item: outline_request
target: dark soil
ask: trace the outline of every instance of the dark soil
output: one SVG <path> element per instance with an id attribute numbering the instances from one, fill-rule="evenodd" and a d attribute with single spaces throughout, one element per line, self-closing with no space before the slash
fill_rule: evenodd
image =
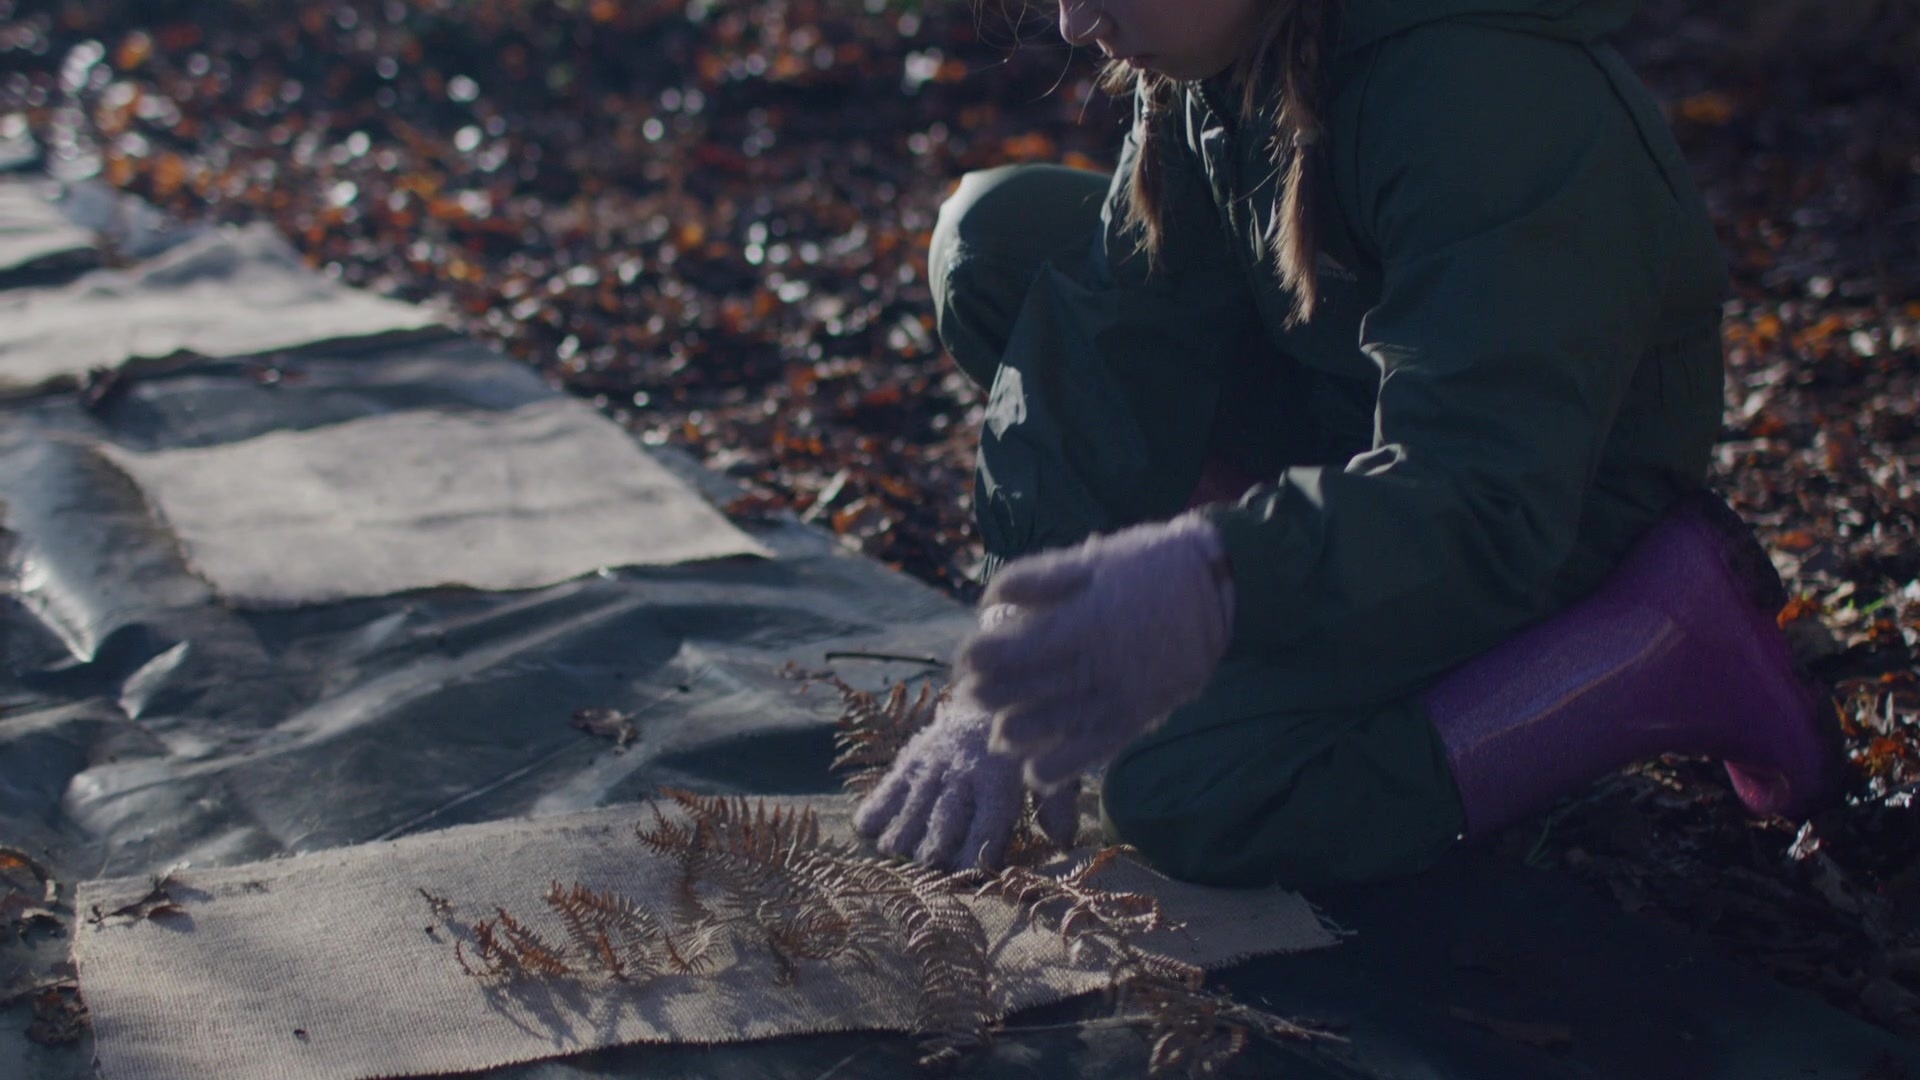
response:
<path id="1" fill-rule="evenodd" d="M 31 130 L 62 177 L 100 176 L 184 218 L 274 222 L 321 268 L 387 295 L 447 305 L 471 328 L 632 426 L 647 443 L 682 446 L 750 491 L 729 510 L 743 522 L 787 512 L 819 522 L 872 556 L 969 599 L 980 549 L 969 527 L 972 441 L 982 401 L 933 341 L 924 252 L 938 203 L 965 169 L 1026 159 L 1110 164 L 1125 111 L 1092 90 L 1089 58 L 1068 53 L 1041 19 L 1019 29 L 995 11 L 857 0 L 142 0 L 0 1 L 0 121 Z M 1716 215 L 1736 279 L 1725 328 L 1731 376 L 1715 481 L 1765 540 L 1796 598 L 1782 617 L 1833 694 L 1859 776 L 1845 799 L 1807 822 L 1746 820 L 1716 767 L 1697 761 L 1661 761 L 1618 776 L 1507 839 L 1516 857 L 1567 870 L 1632 911 L 1704 934 L 1782 979 L 1911 1038 L 1920 1038 L 1920 757 L 1920 542 L 1920 77 L 1908 60 L 1920 46 L 1910 5 L 1710 2 L 1654 0 L 1621 44 L 1662 97 Z M 1806 21 L 1769 18 L 1797 5 Z"/>

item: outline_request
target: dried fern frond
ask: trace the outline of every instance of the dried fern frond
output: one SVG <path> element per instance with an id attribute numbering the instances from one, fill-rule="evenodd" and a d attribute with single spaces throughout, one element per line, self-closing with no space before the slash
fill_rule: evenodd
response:
<path id="1" fill-rule="evenodd" d="M 728 909 L 733 919 L 756 922 L 759 911 L 770 908 L 821 920 L 839 908 L 809 876 L 796 872 L 796 859 L 821 847 L 818 816 L 812 809 L 769 808 L 766 800 L 704 796 L 672 790 L 663 793 L 688 817 L 684 826 L 670 822 L 655 804 L 655 827 L 641 832 L 642 841 L 677 860 L 681 873 L 679 893 L 684 910 L 712 917 L 730 917 L 712 909 L 715 902 Z M 702 885 L 709 897 L 701 898 Z"/>
<path id="2" fill-rule="evenodd" d="M 456 961 L 470 976 L 512 979 L 526 976 L 553 977 L 574 974 L 574 968 L 562 951 L 554 947 L 503 909 L 496 907 L 497 919 L 477 921 L 470 929 L 475 948 L 475 963 L 469 964 L 462 941 L 455 942 Z"/>
<path id="3" fill-rule="evenodd" d="M 743 797 L 707 796 L 671 789 L 662 793 L 688 816 L 685 825 L 668 819 L 657 802 L 653 805 L 654 826 L 635 830 L 640 840 L 652 850 L 677 859 L 684 873 L 698 878 L 718 860 L 730 859 L 756 865 L 776 866 L 796 852 L 815 848 L 820 842 L 818 815 L 810 808 L 793 809 L 776 806 L 769 812 L 766 799 L 748 800 Z"/>
<path id="4" fill-rule="evenodd" d="M 1021 918 L 1058 933 L 1077 959 L 1108 970 L 1122 1022 L 1147 1028 L 1154 1075 L 1210 1076 L 1257 1037 L 1287 1040 L 1324 1036 L 1205 989 L 1202 968 L 1142 946 L 1143 935 L 1178 928 L 1151 894 L 1101 888 L 1096 879 L 1132 849 L 1107 847 L 1057 875 L 1026 865 L 949 875 L 917 865 L 878 858 L 822 837 L 817 813 L 761 800 L 667 791 L 652 807 L 652 822 L 635 828 L 640 843 L 677 865 L 678 910 L 655 912 L 612 890 L 551 882 L 544 898 L 566 933 L 557 946 L 504 910 L 456 935 L 455 958 L 466 972 L 481 978 L 605 977 L 632 983 L 669 974 L 700 975 L 764 948 L 777 986 L 799 983 L 809 963 L 898 967 L 917 989 L 911 1028 L 920 1038 L 925 1066 L 948 1065 L 989 1040 L 998 1016 L 995 974 L 986 931 L 969 901 L 992 895 L 1012 905 Z M 914 698 L 897 686 L 886 704 L 870 698 L 873 715 L 904 723 L 916 710 L 929 714 L 937 701 L 927 689 Z M 438 916 L 448 915 L 447 901 L 420 890 Z"/>
<path id="5" fill-rule="evenodd" d="M 546 896 L 547 904 L 561 919 L 577 955 L 588 958 L 606 974 L 618 980 L 655 977 L 665 969 L 665 932 L 658 917 L 627 898 L 611 891 L 597 892 L 579 883 L 566 888 L 554 880 Z"/>
<path id="6" fill-rule="evenodd" d="M 677 933 L 670 931 L 664 932 L 659 939 L 667 970 L 679 975 L 695 975 L 710 972 L 718 965 L 717 947 L 722 926 L 710 919 L 694 923 Z"/>
<path id="7" fill-rule="evenodd" d="M 850 939 L 853 922 L 848 915 L 836 909 L 819 906 L 794 910 L 764 902 L 760 907 L 760 922 L 765 928 L 765 943 L 776 964 L 776 983 L 783 986 L 792 984 L 798 977 L 797 960 L 825 961 L 849 952 L 853 944 Z"/>
<path id="8" fill-rule="evenodd" d="M 905 933 L 904 956 L 912 963 L 919 988 L 914 1031 L 929 1037 L 937 1058 L 984 1043 L 995 1016 L 992 993 L 991 962 L 985 930 L 971 909 L 955 891 L 948 875 L 918 866 L 862 857 L 836 859 L 840 869 L 835 878 L 867 895 L 877 914 Z"/>
<path id="9" fill-rule="evenodd" d="M 1223 991 L 1204 989 L 1197 980 L 1191 983 L 1144 974 L 1123 981 L 1118 988 L 1121 1008 L 1148 1028 L 1150 1076 L 1182 1074 L 1191 1077 L 1209 1077 L 1245 1050 L 1254 1036 L 1280 1042 L 1303 1042 L 1313 1040 L 1340 1040 L 1332 1033 L 1296 1023 L 1239 1002 Z"/>
<path id="10" fill-rule="evenodd" d="M 828 680 L 840 693 L 845 709 L 838 722 L 835 744 L 838 752 L 830 768 L 843 773 L 843 789 L 860 796 L 875 788 L 910 737 L 931 723 L 939 705 L 950 696 L 950 689 L 935 690 L 931 683 L 923 683 L 917 695 L 910 695 L 904 683 L 895 683 L 884 697 L 854 688 L 835 676 Z"/>
<path id="11" fill-rule="evenodd" d="M 702 796 L 672 790 L 664 793 L 688 818 L 681 826 L 656 810 L 655 823 L 642 840 L 677 859 L 687 880 L 699 882 L 711 892 L 705 904 L 726 922 L 760 926 L 763 942 L 775 958 L 776 980 L 788 984 L 798 977 L 797 961 L 849 959 L 870 967 L 876 956 L 899 956 L 910 966 L 919 991 L 913 1030 L 927 1037 L 935 1055 L 981 1043 L 994 1014 L 986 933 L 949 876 L 923 867 L 876 859 L 821 839 L 817 815 L 811 810 L 769 809 L 764 800 Z"/>
<path id="12" fill-rule="evenodd" d="M 1134 849 L 1122 844 L 1100 849 L 1067 874 L 1057 877 L 1019 866 L 1011 866 L 980 886 L 975 895 L 997 895 L 1011 902 L 1025 917 L 1050 922 L 1066 941 L 1096 936 L 1118 945 L 1150 932 L 1178 928 L 1166 915 L 1158 899 L 1148 894 L 1102 890 L 1090 882 L 1092 878 Z"/>

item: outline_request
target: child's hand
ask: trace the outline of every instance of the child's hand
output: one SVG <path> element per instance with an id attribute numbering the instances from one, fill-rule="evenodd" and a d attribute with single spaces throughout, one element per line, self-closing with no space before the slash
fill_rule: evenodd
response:
<path id="1" fill-rule="evenodd" d="M 939 869 L 997 868 L 1024 811 L 1026 787 L 1021 781 L 1019 760 L 989 750 L 992 716 L 961 689 L 940 705 L 932 723 L 907 742 L 884 778 L 857 808 L 853 820 L 857 832 L 874 839 L 881 852 L 902 856 Z M 1049 838 L 1064 847 L 1071 845 L 1077 823 L 1077 784 L 1064 786 L 1039 800 L 1038 823 Z M 988 609 L 982 612 L 982 626 L 1007 611 Z"/>
<path id="2" fill-rule="evenodd" d="M 1097 536 L 1074 548 L 1044 553 L 1011 563 L 994 577 L 981 603 L 1013 606 L 1018 614 L 980 632 L 961 649 L 962 689 L 995 714 L 992 747 L 1022 760 L 1026 784 L 1047 792 L 1108 760 L 1202 690 L 1226 650 L 1232 627 L 1232 587 L 1224 569 L 1224 548 L 1215 527 L 1195 515 Z"/>

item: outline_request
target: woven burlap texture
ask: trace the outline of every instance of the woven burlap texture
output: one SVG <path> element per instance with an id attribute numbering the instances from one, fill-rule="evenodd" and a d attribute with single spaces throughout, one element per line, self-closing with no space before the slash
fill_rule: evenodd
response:
<path id="1" fill-rule="evenodd" d="M 108 458 L 130 475 L 179 541 L 191 566 L 233 605 L 271 610 L 443 586 L 504 590 L 540 587 L 616 565 L 663 565 L 741 555 L 771 555 L 644 451 L 613 422 L 581 402 L 559 398 L 500 413 L 417 410 L 365 418 L 305 431 L 280 431 L 229 444 L 152 452 L 105 448 Z"/>
<path id="2" fill-rule="evenodd" d="M 72 223 L 51 200 L 49 186 L 46 182 L 0 176 L 0 272 L 11 271 L 43 262 L 90 251 L 94 243 L 93 233 Z"/>
<path id="3" fill-rule="evenodd" d="M 828 1031 L 911 1030 L 916 996 L 903 965 L 884 961 L 868 972 L 853 964 L 803 962 L 792 985 L 779 985 L 765 950 L 742 949 L 716 971 L 631 985 L 569 977 L 492 982 L 462 972 L 448 925 L 509 910 L 554 940 L 565 936 L 542 899 L 552 881 L 615 890 L 664 912 L 671 909 L 675 865 L 637 842 L 634 827 L 654 820 L 646 806 L 630 806 L 559 818 L 492 823 L 240 867 L 180 872 L 170 891 L 183 913 L 152 919 L 82 920 L 74 950 L 97 1041 L 98 1069 L 104 1080 L 203 1080 L 208 1077 L 330 1080 L 470 1071 L 637 1042 L 722 1043 Z M 1097 879 L 1102 889 L 1150 891 L 1185 928 L 1147 941 L 1157 950 L 1206 967 L 1221 966 L 1252 955 L 1327 947 L 1336 939 L 1302 897 L 1284 890 L 1214 891 L 1168 881 L 1130 862 Z M 970 900 L 988 934 L 1001 1013 L 1102 988 L 1105 970 L 1070 954 L 1057 933 L 1024 924 L 1003 901 Z M 111 911 L 147 892 L 148 879 L 85 883 L 77 901 L 80 912 Z M 827 835 L 846 835 L 845 799 L 796 800 L 819 809 Z M 452 902 L 453 917 L 438 915 L 421 890 Z"/>
<path id="4" fill-rule="evenodd" d="M 444 331 L 441 317 L 431 310 L 351 289 L 308 268 L 295 250 L 268 225 L 213 230 L 132 268 L 98 270 L 64 286 L 10 290 L 0 297 L 0 390 L 34 386 L 59 377 L 83 376 L 96 369 L 115 369 L 135 358 L 163 358 L 181 351 L 217 358 L 249 356 L 352 340 L 375 340 Z"/>

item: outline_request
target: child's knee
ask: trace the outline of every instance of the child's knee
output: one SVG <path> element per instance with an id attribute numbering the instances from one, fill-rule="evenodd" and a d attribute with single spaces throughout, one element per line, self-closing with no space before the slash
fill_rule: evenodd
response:
<path id="1" fill-rule="evenodd" d="M 1103 781 L 1100 810 L 1109 840 L 1135 846 L 1147 862 L 1170 877 L 1207 885 L 1315 888 L 1376 882 L 1406 876 L 1427 868 L 1454 844 L 1464 820 L 1445 770 L 1392 770 L 1379 767 L 1393 749 L 1378 747 L 1379 735 L 1364 728 L 1315 752 L 1288 753 L 1282 738 L 1263 745 L 1227 744 L 1202 738 L 1185 745 L 1144 745 L 1114 761 Z"/>
<path id="2" fill-rule="evenodd" d="M 1020 209 L 1009 181 L 1023 165 L 968 173 L 940 209 L 928 252 L 929 281 L 937 331 L 944 346 L 971 379 L 983 387 L 990 385 L 1014 317 L 1022 303 L 1030 275 L 1025 267 L 1009 267 L 994 253 L 1002 248 L 1000 237 L 1011 234 Z"/>
<path id="3" fill-rule="evenodd" d="M 1228 839 L 1223 834 L 1226 824 L 1205 787 L 1157 755 L 1146 753 L 1124 755 L 1107 768 L 1101 783 L 1100 806 L 1103 829 L 1109 842 L 1132 845 L 1151 866 L 1173 878 L 1204 884 L 1247 884 L 1232 878 L 1234 870 L 1215 854 Z"/>
<path id="4" fill-rule="evenodd" d="M 1046 164 L 1016 164 L 968 172 L 939 209 L 932 241 L 933 262 L 937 265 L 970 247 L 1006 252 L 1025 251 L 1041 252 L 1074 242 L 1098 219 L 1105 180 L 1097 174 Z"/>
<path id="5" fill-rule="evenodd" d="M 967 173 L 939 209 L 929 248 L 929 276 L 938 315 L 944 315 L 955 288 L 969 288 L 969 257 L 979 251 L 994 251 L 1019 241 L 1021 218 L 1034 212 L 1029 200 L 1023 199 L 1021 178 L 1035 166 L 1010 165 Z"/>
<path id="6" fill-rule="evenodd" d="M 994 322 L 1008 321 L 1018 310 L 1035 270 L 1044 262 L 1085 258 L 1094 233 L 1100 228 L 1107 178 L 1102 174 L 1047 164 L 1022 164 L 969 172 L 940 209 L 929 247 L 929 277 L 938 319 L 946 325 L 958 310 L 961 320 L 984 316 Z"/>

